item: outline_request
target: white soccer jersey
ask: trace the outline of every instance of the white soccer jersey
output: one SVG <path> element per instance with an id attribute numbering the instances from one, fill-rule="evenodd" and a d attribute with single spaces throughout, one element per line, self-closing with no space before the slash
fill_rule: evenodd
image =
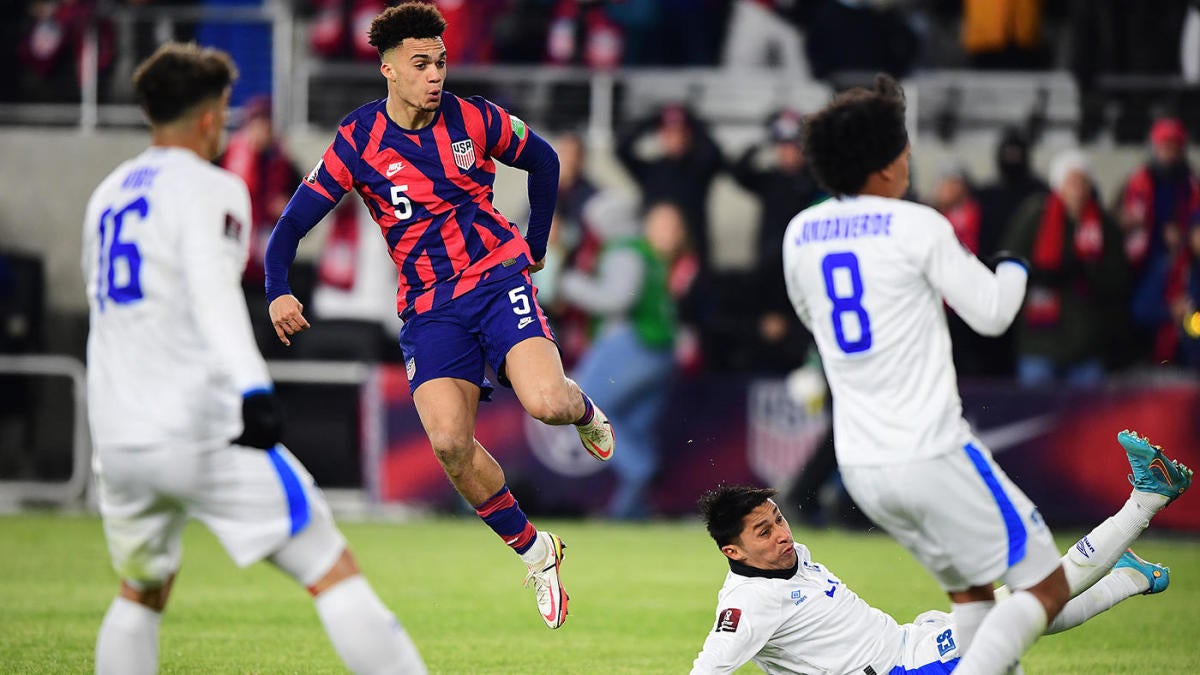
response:
<path id="1" fill-rule="evenodd" d="M 170 441 L 233 439 L 242 433 L 241 398 L 244 392 L 271 386 L 266 367 L 254 341 L 239 280 L 246 260 L 250 205 L 247 186 L 233 174 L 214 166 L 187 149 L 151 147 L 134 159 L 122 163 L 97 187 L 88 204 L 83 229 L 82 267 L 89 301 L 88 374 L 89 419 L 94 441 L 99 447 L 114 445 L 147 445 Z"/>
<path id="2" fill-rule="evenodd" d="M 931 457 L 959 449 L 970 439 L 970 430 L 962 415 L 943 300 L 977 332 L 997 336 L 1009 326 L 1023 302 L 1027 273 L 1019 264 L 1001 264 L 994 274 L 958 242 L 948 220 L 931 208 L 911 202 L 871 196 L 828 200 L 802 211 L 788 224 L 783 247 L 787 291 L 799 316 L 815 337 L 832 394 L 834 431 L 839 464 L 848 466 L 890 464 Z"/>
<path id="3" fill-rule="evenodd" d="M 716 621 L 693 665 L 692 675 L 732 672 L 751 660 L 766 673 L 839 674 L 887 673 L 903 660 L 906 636 L 911 626 L 899 626 L 892 617 L 870 606 L 824 566 L 811 560 L 807 547 L 797 543 L 795 547 L 798 559 L 796 573 L 785 578 L 746 575 L 761 572 L 747 568 L 729 572 L 719 593 Z"/>

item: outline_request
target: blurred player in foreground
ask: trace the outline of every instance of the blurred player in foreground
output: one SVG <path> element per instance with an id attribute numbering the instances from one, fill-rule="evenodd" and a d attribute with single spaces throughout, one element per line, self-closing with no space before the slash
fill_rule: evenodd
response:
<path id="1" fill-rule="evenodd" d="M 785 281 L 794 309 L 815 337 L 834 402 L 833 421 L 836 455 L 846 489 L 863 512 L 905 546 L 933 575 L 950 596 L 962 657 L 959 674 L 1004 673 L 1036 640 L 1068 601 L 1113 566 L 1126 548 L 1117 542 L 1144 524 L 1170 495 L 1136 491 L 1123 510 L 1088 534 L 1090 543 L 1060 561 L 1052 537 L 1033 503 L 1012 483 L 963 419 L 943 302 L 977 332 L 993 336 L 1005 331 L 1021 307 L 1028 277 L 1028 263 L 1000 256 L 994 273 L 958 243 L 948 219 L 928 207 L 899 199 L 909 186 L 909 153 L 903 92 L 892 78 L 880 74 L 873 90 L 857 88 L 844 92 L 806 120 L 804 147 L 816 179 L 835 197 L 796 215 L 784 239 Z M 1010 601 L 995 606 L 992 585 L 1000 578 L 1014 591 Z"/>
<path id="2" fill-rule="evenodd" d="M 248 251 L 250 204 L 246 185 L 234 175 L 210 164 L 221 148 L 235 66 L 224 51 L 168 43 L 137 68 L 132 87 L 151 127 L 151 148 L 117 167 L 97 188 L 88 203 L 83 231 L 83 268 L 90 308 L 88 383 L 90 429 L 95 445 L 100 507 L 113 564 L 121 579 L 120 591 L 103 620 L 96 646 L 96 672 L 126 675 L 156 672 L 161 615 L 180 565 L 183 527 L 190 517 L 205 523 L 240 567 L 265 558 L 309 590 L 333 646 L 348 668 L 357 673 L 425 673 L 424 664 L 409 637 L 362 576 L 312 477 L 280 442 L 282 419 L 265 364 L 255 345 L 240 282 Z"/>
<path id="3" fill-rule="evenodd" d="M 431 3 L 407 2 L 381 12 L 370 25 L 370 43 L 378 49 L 388 97 L 364 105 L 346 117 L 322 159 L 297 190 L 276 227 L 267 249 L 266 276 L 271 318 L 281 341 L 309 327 L 285 280 L 300 241 L 351 188 L 357 191 L 376 219 L 399 273 L 398 312 L 405 323 L 399 336 L 414 402 L 436 455 L 453 485 L 483 519 L 525 562 L 543 620 L 553 630 L 566 619 L 568 597 L 558 578 L 564 546 L 559 536 L 534 529 L 508 488 L 502 468 L 473 435 L 479 402 L 490 398 L 493 387 L 485 375 L 485 364 L 492 367 L 502 384 L 510 384 L 527 413 L 551 425 L 575 424 L 585 449 L 600 461 L 611 459 L 615 442 L 608 419 L 564 372 L 556 342 L 538 302 L 529 273 L 541 270 L 557 195 L 558 159 L 552 148 L 516 117 L 481 97 L 462 99 L 443 89 L 446 74 L 445 19 Z M 530 221 L 526 238 L 492 205 L 495 160 L 529 172 Z"/>
<path id="4" fill-rule="evenodd" d="M 715 624 L 693 666 L 692 674 L 729 673 L 751 660 L 767 673 L 796 673 L 864 675 L 944 674 L 954 672 L 964 649 L 953 616 L 937 610 L 922 613 L 912 623 L 900 625 L 889 615 L 867 604 L 828 568 L 812 560 L 806 546 L 794 542 L 787 522 L 772 499 L 775 490 L 723 485 L 705 494 L 699 502 L 709 533 L 727 557 L 730 569 L 719 595 Z M 1122 533 L 1117 543 L 1123 552 L 1111 568 L 1104 568 L 1043 630 L 1048 635 L 1076 627 L 1133 595 L 1161 593 L 1169 584 L 1168 568 L 1139 559 L 1128 547 L 1148 525 L 1148 520 L 1141 526 Z M 1118 436 L 1134 471 L 1131 501 L 1141 492 L 1177 496 L 1191 483 L 1192 470 L 1166 458 L 1158 447 L 1127 430 Z M 1070 550 L 1094 550 L 1093 542 L 1086 536 Z M 1171 498 L 1158 501 L 1150 516 L 1165 507 Z M 1146 468 L 1157 461 L 1166 471 Z M 1008 594 L 1002 587 L 997 596 Z"/>

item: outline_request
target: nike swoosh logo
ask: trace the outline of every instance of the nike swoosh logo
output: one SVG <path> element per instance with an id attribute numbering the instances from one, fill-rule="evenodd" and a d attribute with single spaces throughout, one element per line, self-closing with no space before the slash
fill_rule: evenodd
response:
<path id="1" fill-rule="evenodd" d="M 1163 478 L 1169 486 L 1173 486 L 1173 483 L 1165 465 L 1165 464 L 1161 458 L 1156 458 L 1148 464 L 1150 469 L 1156 469 L 1161 472 Z"/>
<path id="2" fill-rule="evenodd" d="M 590 453 L 602 460 L 606 460 L 611 457 L 612 451 L 608 451 L 607 453 L 595 444 L 590 441 L 585 441 Z"/>
<path id="3" fill-rule="evenodd" d="M 989 448 L 994 455 L 1044 434 L 1054 428 L 1055 420 L 1055 415 L 1043 415 L 1010 423 L 984 430 L 978 430 L 976 433 L 980 441 Z"/>
<path id="4" fill-rule="evenodd" d="M 386 177 L 390 177 L 399 172 L 403 168 L 402 165 L 394 165 L 396 166 L 389 167 L 386 173 Z"/>

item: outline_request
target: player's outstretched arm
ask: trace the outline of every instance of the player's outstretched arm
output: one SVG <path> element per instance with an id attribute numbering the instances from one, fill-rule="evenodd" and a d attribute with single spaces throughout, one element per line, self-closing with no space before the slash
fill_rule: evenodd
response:
<path id="1" fill-rule="evenodd" d="M 292 293 L 287 280 L 289 268 L 295 257 L 300 241 L 333 207 L 334 203 L 316 194 L 302 185 L 292 197 L 272 232 L 265 254 L 264 267 L 266 279 L 266 293 L 269 303 L 269 314 L 277 335 L 283 344 L 291 346 L 288 337 L 309 328 L 309 324 L 302 314 L 303 306 Z"/>

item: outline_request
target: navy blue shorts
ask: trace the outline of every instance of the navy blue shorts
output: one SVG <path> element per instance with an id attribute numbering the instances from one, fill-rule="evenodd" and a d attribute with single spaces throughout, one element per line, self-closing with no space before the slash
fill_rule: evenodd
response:
<path id="1" fill-rule="evenodd" d="M 447 377 L 465 380 L 480 387 L 482 400 L 489 400 L 494 387 L 486 376 L 485 365 L 491 366 L 503 386 L 510 386 L 504 372 L 504 361 L 510 349 L 521 341 L 535 337 L 543 337 L 555 341 L 554 335 L 536 299 L 537 290 L 526 273 L 484 284 L 441 306 L 413 316 L 404 323 L 400 332 L 400 341 L 411 393 L 428 380 Z"/>

